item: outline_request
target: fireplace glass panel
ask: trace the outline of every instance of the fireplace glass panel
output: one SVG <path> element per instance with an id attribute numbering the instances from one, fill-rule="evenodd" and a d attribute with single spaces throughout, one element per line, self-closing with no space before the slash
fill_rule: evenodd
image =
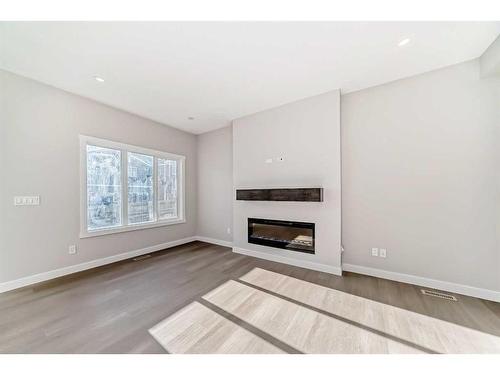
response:
<path id="1" fill-rule="evenodd" d="M 310 223 L 262 219 L 248 218 L 248 242 L 252 243 L 285 249 L 310 253 L 314 253 L 314 223 Z"/>

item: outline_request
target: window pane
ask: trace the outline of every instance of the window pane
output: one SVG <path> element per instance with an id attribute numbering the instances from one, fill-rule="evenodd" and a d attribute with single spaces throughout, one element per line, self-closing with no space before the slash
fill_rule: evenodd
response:
<path id="1" fill-rule="evenodd" d="M 150 222 L 154 220 L 153 187 L 153 157 L 151 156 L 128 152 L 128 222 L 131 224 Z"/>
<path id="2" fill-rule="evenodd" d="M 177 172 L 178 165 L 176 160 L 158 159 L 158 213 L 159 219 L 169 219 L 178 217 L 178 195 Z"/>
<path id="3" fill-rule="evenodd" d="M 117 150 L 87 145 L 87 222 L 88 230 L 92 230 L 112 227 L 121 226 L 121 151 Z"/>

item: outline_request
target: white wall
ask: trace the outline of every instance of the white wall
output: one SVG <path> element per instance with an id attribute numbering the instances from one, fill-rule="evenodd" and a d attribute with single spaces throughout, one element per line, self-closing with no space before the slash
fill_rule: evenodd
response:
<path id="1" fill-rule="evenodd" d="M 232 204 L 233 200 L 232 195 L 232 126 L 224 128 L 199 135 L 198 137 L 198 216 L 197 235 L 213 239 L 231 242 L 232 238 L 231 227 L 232 229 Z"/>
<path id="2" fill-rule="evenodd" d="M 341 102 L 342 124 L 342 237 L 345 250 L 344 263 L 357 265 L 494 290 L 500 290 L 500 252 L 499 243 L 500 204 L 499 181 L 500 77 L 481 79 L 478 59 L 410 78 L 342 96 Z M 386 248 L 388 252 L 387 259 L 370 257 L 371 247 Z"/>
<path id="3" fill-rule="evenodd" d="M 65 92 L 6 72 L 0 71 L 0 239 L 0 283 L 11 280 L 158 244 L 193 236 L 196 228 L 196 190 L 197 170 L 196 137 L 192 135 Z M 178 154 L 186 155 L 186 223 L 165 227 L 116 234 L 79 240 L 79 133 Z M 14 207 L 12 199 L 15 195 L 41 195 L 41 206 Z M 68 255 L 68 247 L 71 243 L 78 245 L 78 255 Z"/>
<path id="4" fill-rule="evenodd" d="M 235 188 L 306 187 L 324 187 L 324 202 L 265 202 L 233 201 L 233 243 L 237 250 L 263 257 L 282 257 L 289 262 L 334 273 L 340 272 L 340 120 L 339 107 L 340 94 L 338 90 L 309 98 L 268 110 L 233 121 L 233 179 Z M 316 226 L 316 254 L 306 254 L 247 243 L 247 217 L 315 222 Z M 285 157 L 283 162 L 264 163 L 267 158 Z"/>
<path id="5" fill-rule="evenodd" d="M 489 77 L 495 75 L 500 75 L 500 35 L 488 48 L 481 56 L 479 60 L 480 60 L 480 64 L 481 74 L 482 77 Z"/>

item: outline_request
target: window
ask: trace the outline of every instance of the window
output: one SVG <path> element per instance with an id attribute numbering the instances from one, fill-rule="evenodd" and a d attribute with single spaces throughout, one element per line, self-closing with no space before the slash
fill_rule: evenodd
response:
<path id="1" fill-rule="evenodd" d="M 153 158 L 152 156 L 128 152 L 128 223 L 131 224 L 150 222 L 154 221 L 153 194 Z"/>
<path id="2" fill-rule="evenodd" d="M 93 230 L 120 226 L 122 222 L 121 219 L 121 151 L 89 145 L 86 148 L 87 170 L 87 224 L 89 230 Z"/>
<path id="3" fill-rule="evenodd" d="M 158 159 L 158 215 L 160 219 L 177 218 L 177 193 L 178 189 L 177 182 L 177 164 L 174 160 L 162 159 Z"/>
<path id="4" fill-rule="evenodd" d="M 81 178 L 82 182 L 81 199 L 81 237 L 87 237 L 185 222 L 183 193 L 184 179 L 184 156 L 162 152 L 85 136 L 81 136 Z"/>

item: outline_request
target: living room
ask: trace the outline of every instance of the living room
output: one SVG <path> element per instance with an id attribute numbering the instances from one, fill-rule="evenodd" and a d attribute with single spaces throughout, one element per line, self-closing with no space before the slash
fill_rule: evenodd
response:
<path id="1" fill-rule="evenodd" d="M 0 353 L 89 354 L 107 353 L 204 354 L 500 354 L 500 197 L 498 189 L 500 94 L 500 22 L 491 20 L 409 21 L 188 21 L 22 21 L 0 21 L 0 155 L 2 168 L 0 242 Z"/>

